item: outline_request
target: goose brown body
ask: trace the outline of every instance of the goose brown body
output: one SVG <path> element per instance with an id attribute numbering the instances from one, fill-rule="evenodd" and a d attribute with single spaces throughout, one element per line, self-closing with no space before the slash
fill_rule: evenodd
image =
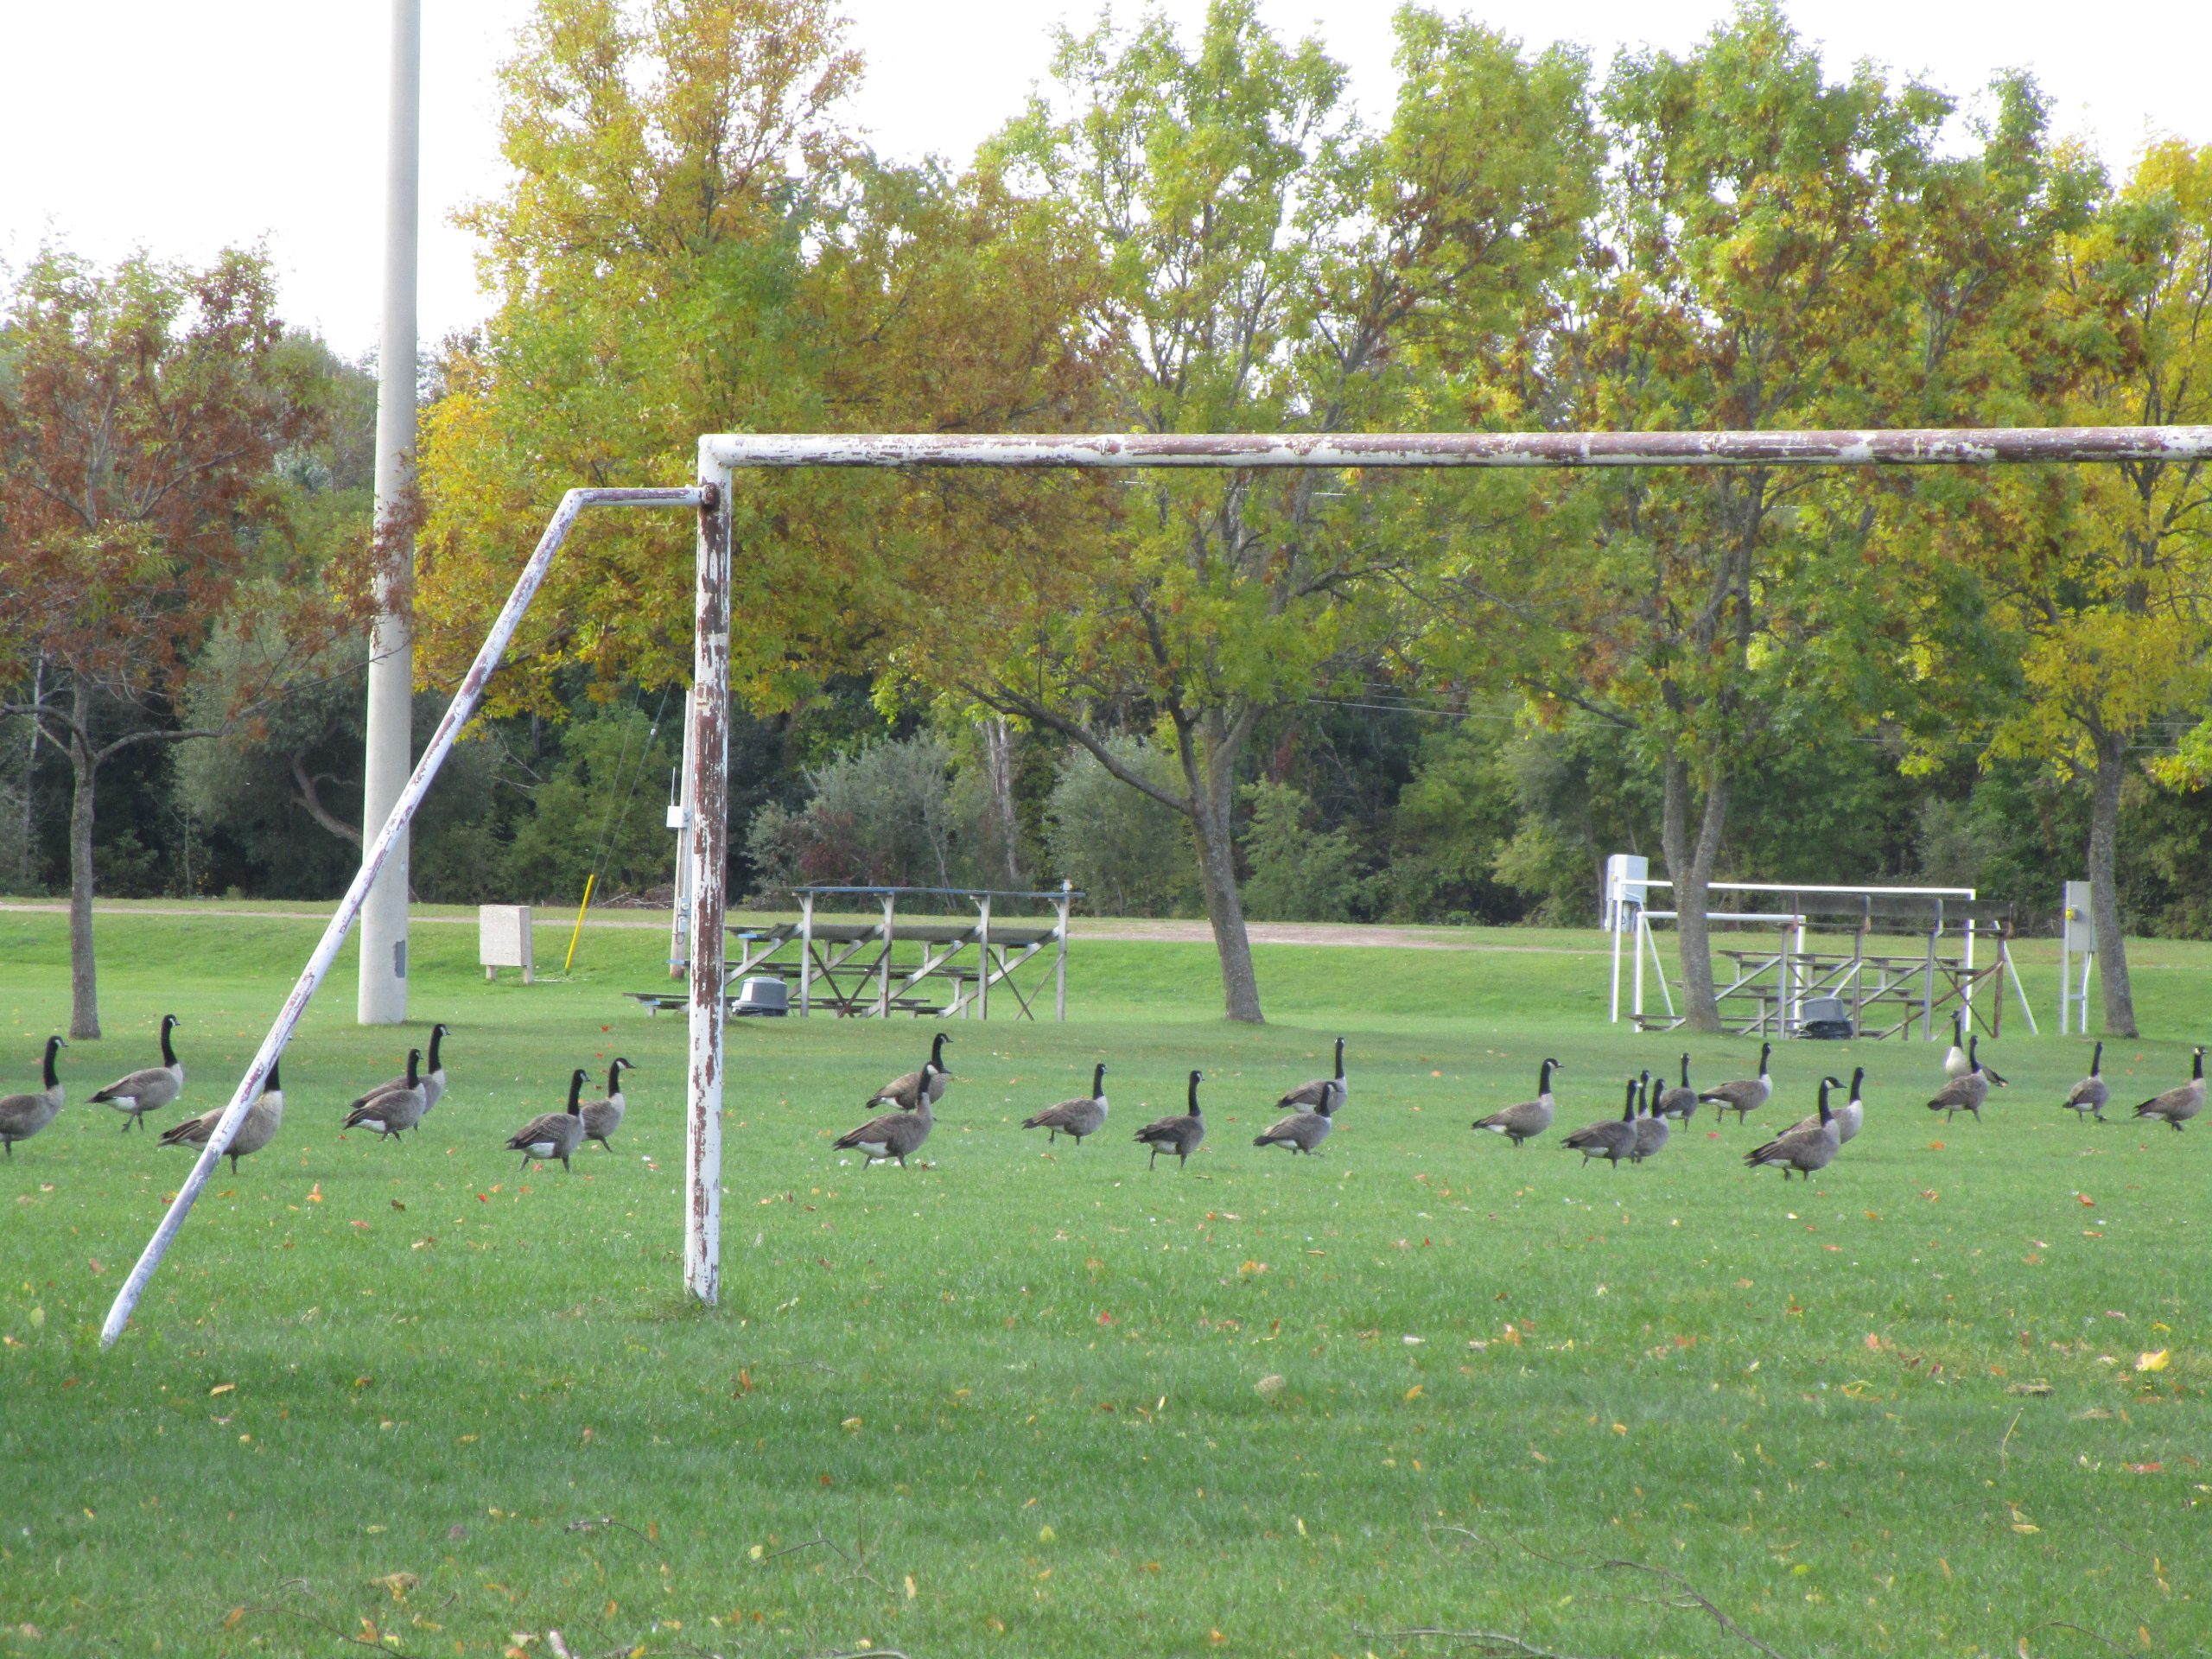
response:
<path id="1" fill-rule="evenodd" d="M 1187 1166 L 1187 1160 L 1204 1142 L 1205 1132 L 1198 1096 L 1198 1088 L 1204 1075 L 1195 1069 L 1188 1076 L 1188 1109 L 1185 1114 L 1160 1118 L 1136 1131 L 1134 1139 L 1151 1148 L 1150 1167 L 1156 1167 L 1157 1157 L 1164 1151 L 1178 1156 L 1179 1168 Z"/>
<path id="2" fill-rule="evenodd" d="M 1092 1091 L 1089 1096 L 1071 1098 L 1041 1110 L 1023 1120 L 1022 1128 L 1047 1128 L 1049 1145 L 1062 1133 L 1069 1134 L 1078 1143 L 1103 1126 L 1110 1111 L 1103 1086 L 1104 1062 L 1095 1065 Z"/>
<path id="3" fill-rule="evenodd" d="M 635 1068 L 634 1063 L 618 1056 L 609 1065 L 607 1096 L 582 1103 L 584 1139 L 601 1142 L 604 1150 L 611 1152 L 610 1137 L 620 1127 L 626 1112 L 626 1101 L 620 1080 L 623 1071 Z"/>
<path id="4" fill-rule="evenodd" d="M 92 1103 L 107 1103 L 126 1116 L 123 1131 L 127 1132 L 135 1123 L 143 1127 L 143 1114 L 169 1106 L 182 1094 L 186 1071 L 174 1052 L 171 1033 L 181 1022 L 175 1014 L 165 1014 L 161 1026 L 162 1065 L 132 1071 L 90 1096 Z"/>
<path id="5" fill-rule="evenodd" d="M 1829 1100 L 1829 1089 L 1840 1086 L 1840 1080 L 1830 1076 L 1821 1083 L 1817 1118 L 1809 1127 L 1797 1126 L 1745 1154 L 1745 1162 L 1750 1167 L 1775 1166 L 1781 1168 L 1786 1181 L 1793 1172 L 1808 1179 L 1813 1173 L 1826 1166 L 1834 1159 L 1840 1143 Z"/>
<path id="6" fill-rule="evenodd" d="M 894 1160 L 904 1168 L 907 1159 L 926 1141 L 933 1127 L 933 1106 L 926 1095 L 922 1095 L 914 1108 L 897 1109 L 877 1117 L 838 1138 L 832 1145 L 837 1150 L 858 1149 L 863 1152 L 866 1166 Z"/>
<path id="7" fill-rule="evenodd" d="M 447 1075 L 442 1055 L 442 1037 L 450 1034 L 449 1027 L 441 1021 L 431 1027 L 427 1054 L 414 1079 L 404 1073 L 369 1090 L 349 1104 L 349 1111 L 363 1108 L 380 1095 L 397 1092 L 419 1086 L 423 1095 L 423 1116 L 438 1103 L 447 1087 Z"/>
<path id="8" fill-rule="evenodd" d="M 1561 1068 L 1557 1060 L 1548 1058 L 1541 1062 L 1536 1097 L 1476 1120 L 1471 1128 L 1506 1135 L 1518 1149 L 1526 1141 L 1548 1131 L 1554 1120 L 1555 1105 L 1551 1089 L 1552 1074 Z"/>
<path id="9" fill-rule="evenodd" d="M 262 1092 L 245 1112 L 225 1152 L 235 1175 L 240 1157 L 252 1154 L 271 1143 L 281 1128 L 283 1116 L 283 1102 L 280 1077 L 281 1057 L 271 1064 L 262 1086 Z M 206 1146 L 227 1108 L 217 1108 L 174 1124 L 161 1135 L 160 1143 L 164 1146 Z"/>
<path id="10" fill-rule="evenodd" d="M 584 1136 L 581 1096 L 587 1073 L 581 1067 L 573 1071 L 565 1111 L 539 1115 L 509 1139 L 505 1147 L 522 1153 L 524 1169 L 534 1159 L 543 1161 L 557 1158 L 567 1170 L 573 1170 L 569 1160 L 580 1148 Z"/>
<path id="11" fill-rule="evenodd" d="M 2085 1123 L 2093 1116 L 2099 1123 L 2104 1122 L 2103 1108 L 2110 1099 L 2109 1087 L 2100 1073 L 2103 1043 L 2100 1040 L 2094 1046 L 2089 1074 L 2075 1084 L 2063 1104 L 2064 1108 L 2074 1110 Z"/>
<path id="12" fill-rule="evenodd" d="M 384 1086 L 367 1094 L 349 1110 L 342 1126 L 347 1128 L 363 1128 L 384 1136 L 395 1138 L 410 1129 L 416 1129 L 428 1109 L 427 1094 L 420 1072 L 421 1050 L 409 1050 L 406 1070 L 397 1087 Z"/>
<path id="13" fill-rule="evenodd" d="M 1295 1154 L 1313 1154 L 1333 1130 L 1332 1116 L 1338 1104 L 1332 1090 L 1326 1092 L 1317 1109 L 1291 1113 L 1255 1138 L 1255 1147 L 1284 1146 Z"/>
<path id="14" fill-rule="evenodd" d="M 1619 1119 L 1597 1122 L 1563 1138 L 1562 1146 L 1582 1153 L 1585 1166 L 1593 1158 L 1605 1158 L 1617 1171 L 1619 1160 L 1634 1154 L 1637 1135 L 1634 1116 L 1638 1090 L 1637 1079 L 1629 1079 L 1624 1112 Z"/>
<path id="15" fill-rule="evenodd" d="M 943 1048 L 949 1040 L 948 1034 L 941 1031 L 934 1036 L 931 1055 L 921 1068 L 896 1077 L 864 1102 L 864 1105 L 888 1104 L 911 1110 L 919 1104 L 925 1094 L 932 1106 L 944 1099 L 950 1075 L 942 1063 Z"/>
<path id="16" fill-rule="evenodd" d="M 1278 1109 L 1292 1111 L 1316 1111 L 1326 1103 L 1332 1103 L 1332 1110 L 1341 1109 L 1348 1101 L 1348 1084 L 1344 1067 L 1344 1038 L 1335 1039 L 1335 1070 L 1333 1077 L 1312 1079 L 1285 1092 L 1275 1103 Z"/>
<path id="17" fill-rule="evenodd" d="M 64 1103 L 65 1090 L 58 1076 L 55 1058 L 60 1049 L 69 1046 L 57 1034 L 49 1036 L 43 1051 L 42 1087 L 37 1090 L 0 1096 L 0 1143 L 11 1160 L 16 1141 L 28 1140 L 52 1123 Z"/>
<path id="18" fill-rule="evenodd" d="M 1698 1094 L 1700 1103 L 1715 1103 L 1717 1118 L 1731 1109 L 1738 1111 L 1739 1125 L 1749 1112 L 1764 1105 L 1771 1097 L 1773 1088 L 1770 1068 L 1772 1044 L 1763 1043 L 1758 1076 L 1754 1078 L 1732 1080 Z"/>
<path id="19" fill-rule="evenodd" d="M 2204 1049 L 2200 1046 L 2194 1050 L 2193 1075 L 2189 1082 L 2148 1099 L 2134 1108 L 2135 1117 L 2160 1119 L 2168 1122 L 2177 1131 L 2202 1111 L 2206 1096 L 2203 1072 Z"/>

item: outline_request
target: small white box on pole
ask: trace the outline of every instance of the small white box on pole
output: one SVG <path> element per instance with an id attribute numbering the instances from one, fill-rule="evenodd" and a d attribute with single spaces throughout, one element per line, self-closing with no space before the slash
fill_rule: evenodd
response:
<path id="1" fill-rule="evenodd" d="M 525 985 L 533 982 L 532 933 L 531 907 L 528 906 L 504 906 L 480 905 L 480 964 L 485 968 L 487 981 L 495 979 L 498 969 L 504 967 L 520 968 Z"/>

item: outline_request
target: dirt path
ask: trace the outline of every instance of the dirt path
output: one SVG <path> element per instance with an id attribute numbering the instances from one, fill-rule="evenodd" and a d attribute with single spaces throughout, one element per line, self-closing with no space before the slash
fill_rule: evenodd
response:
<path id="1" fill-rule="evenodd" d="M 1303 924 L 1254 924 L 1249 931 L 1255 944 L 1480 951 L 1573 956 L 1590 955 L 1603 947 L 1498 944 L 1494 931 L 1384 925 Z M 1071 931 L 1073 941 L 1211 944 L 1211 928 L 1205 921 L 1077 918 Z M 329 911 L 230 908 L 217 906 L 133 903 L 99 906 L 101 918 L 145 916 L 327 922 Z M 666 931 L 670 924 L 664 913 L 650 911 L 607 911 L 591 914 L 587 928 Z M 63 901 L 0 899 L 0 912 L 67 914 L 67 905 Z M 475 926 L 474 916 L 415 913 L 414 925 Z M 536 918 L 537 927 L 569 927 L 574 918 L 550 912 Z"/>

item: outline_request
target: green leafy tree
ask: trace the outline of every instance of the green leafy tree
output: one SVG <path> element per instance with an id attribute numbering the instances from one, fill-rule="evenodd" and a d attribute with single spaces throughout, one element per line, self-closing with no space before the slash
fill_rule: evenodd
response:
<path id="1" fill-rule="evenodd" d="M 1583 107 L 1584 64 L 1567 52 L 1527 58 L 1497 34 L 1408 8 L 1398 14 L 1400 92 L 1387 126 L 1367 129 L 1343 109 L 1344 71 L 1311 41 L 1288 46 L 1260 24 L 1251 0 L 1217 0 L 1189 44 L 1156 16 L 1128 33 L 1063 34 L 1053 68 L 1057 88 L 995 140 L 989 157 L 1023 193 L 1059 201 L 1077 220 L 1108 276 L 1090 324 L 1109 345 L 1107 423 L 1141 432 L 1312 431 L 1430 424 L 1435 365 L 1517 340 L 1535 290 L 1571 258 L 1596 162 Z M 1231 1020 L 1262 1019 L 1235 860 L 1238 767 L 1264 715 L 1306 696 L 1371 650 L 1403 550 L 1365 524 L 1357 493 L 1309 474 L 1153 474 L 1122 492 L 1081 556 L 1042 563 L 1023 545 L 980 545 L 957 607 L 933 580 L 933 609 L 957 641 L 924 669 L 960 695 L 1080 744 L 1108 773 L 1180 817 L 1192 845 Z M 1171 784 L 1134 766 L 1113 740 L 1120 730 L 1154 731 L 1178 766 Z"/>

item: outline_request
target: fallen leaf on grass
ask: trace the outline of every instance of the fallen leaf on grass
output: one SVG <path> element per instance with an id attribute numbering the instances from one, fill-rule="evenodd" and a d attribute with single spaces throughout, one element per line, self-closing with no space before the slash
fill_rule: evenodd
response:
<path id="1" fill-rule="evenodd" d="M 2156 1461 L 2131 1464 L 2125 1465 L 2130 1472 L 2139 1474 L 2152 1474 L 2163 1472 L 2163 1463 Z"/>
<path id="2" fill-rule="evenodd" d="M 2049 1396 L 2054 1392 L 2053 1388 L 2046 1382 L 2037 1381 L 2011 1383 L 2005 1391 L 2008 1395 L 2037 1397 Z"/>
<path id="3" fill-rule="evenodd" d="M 407 1593 L 419 1586 L 420 1580 L 416 1574 L 404 1571 L 397 1571 L 372 1580 L 368 1581 L 389 1591 L 395 1601 L 404 1600 Z"/>
<path id="4" fill-rule="evenodd" d="M 209 1391 L 211 1397 L 221 1395 L 234 1391 L 236 1384 L 226 1382 L 213 1386 Z"/>
<path id="5" fill-rule="evenodd" d="M 2140 1353 L 2135 1363 L 2135 1370 L 2139 1372 L 2157 1372 L 2164 1370 L 2170 1365 L 2170 1353 L 2169 1350 L 2162 1350 Z"/>
<path id="6" fill-rule="evenodd" d="M 1271 1398 L 1286 1386 L 1286 1379 L 1281 1374 L 1270 1374 L 1262 1377 L 1255 1385 L 1257 1391 L 1264 1397 Z"/>

